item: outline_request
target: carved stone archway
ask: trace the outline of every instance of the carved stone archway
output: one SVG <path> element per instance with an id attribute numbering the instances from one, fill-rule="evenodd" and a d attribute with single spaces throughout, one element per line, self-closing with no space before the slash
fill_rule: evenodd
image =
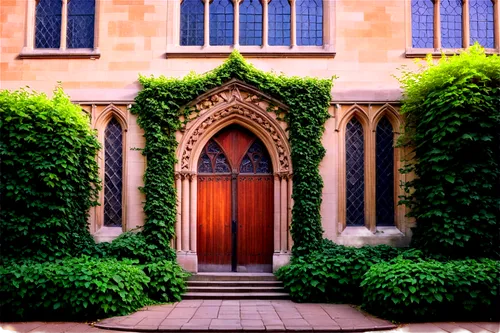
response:
<path id="1" fill-rule="evenodd" d="M 286 123 L 278 118 L 280 111 L 286 111 L 287 107 L 277 100 L 240 81 L 232 80 L 222 86 L 204 94 L 185 107 L 190 108 L 195 108 L 199 113 L 197 118 L 188 123 L 183 132 L 176 133 L 180 144 L 177 151 L 178 162 L 175 167 L 176 173 L 177 207 L 176 237 L 174 244 L 180 264 L 189 271 L 197 272 L 196 236 L 197 218 L 197 163 L 202 150 L 206 143 L 218 132 L 229 125 L 236 124 L 245 128 L 252 132 L 263 142 L 271 157 L 274 175 L 274 240 L 273 271 L 288 262 L 292 243 L 289 227 L 291 222 L 291 211 L 293 203 L 291 198 L 292 188 L 292 168 L 290 154 L 290 148 L 286 128 Z"/>

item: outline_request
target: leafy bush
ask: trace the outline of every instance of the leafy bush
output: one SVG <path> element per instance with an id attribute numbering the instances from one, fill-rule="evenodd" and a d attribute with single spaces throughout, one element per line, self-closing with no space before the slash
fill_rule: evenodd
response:
<path id="1" fill-rule="evenodd" d="M 364 295 L 364 307 L 372 313 L 396 320 L 427 321 L 435 319 L 442 320 L 498 320 L 500 316 L 499 289 L 500 269 L 500 261 L 495 261 L 488 259 L 478 261 L 474 260 L 452 261 L 444 263 L 436 261 L 413 261 L 401 259 L 391 263 L 380 263 L 372 266 L 365 276 L 361 284 Z"/>
<path id="2" fill-rule="evenodd" d="M 98 167 L 95 157 L 100 147 L 95 134 L 90 128 L 88 118 L 77 105 L 72 104 L 59 87 L 51 100 L 45 95 L 23 90 L 11 92 L 7 91 L 0 91 L 0 158 L 1 162 L 0 185 L 0 224 L 3 257 L 20 258 L 38 257 L 47 259 L 58 258 L 78 253 L 91 253 L 94 242 L 89 233 L 87 222 L 89 208 L 97 204 L 96 200 L 100 182 L 98 172 Z"/>
<path id="3" fill-rule="evenodd" d="M 124 315 L 137 310 L 150 302 L 145 291 L 150 279 L 139 266 L 135 265 L 133 261 L 118 261 L 114 259 L 99 259 L 84 256 L 77 258 L 68 258 L 51 262 L 40 263 L 30 262 L 0 266 L 0 308 L 1 320 L 40 319 L 46 320 L 55 319 L 92 319 L 115 315 Z"/>
<path id="4" fill-rule="evenodd" d="M 147 290 L 150 298 L 156 301 L 163 302 L 172 302 L 181 300 L 181 295 L 186 291 L 186 282 L 185 280 L 190 274 L 185 271 L 175 262 L 163 260 L 145 265 L 144 270 L 151 280 L 147 287 Z"/>
<path id="5" fill-rule="evenodd" d="M 410 216 L 416 217 L 417 225 L 412 238 L 412 245 L 431 252 L 457 258 L 486 256 L 499 258 L 499 240 L 498 233 L 500 217 L 500 106 L 500 56 L 486 56 L 480 45 L 474 45 L 469 50 L 450 58 L 443 57 L 436 65 L 430 57 L 420 72 L 403 71 L 400 81 L 404 90 L 404 98 L 401 110 L 406 118 L 405 134 L 401 144 L 415 151 L 402 171 L 416 174 L 415 180 L 405 183 L 406 195 L 402 202 L 411 208 Z"/>
<path id="6" fill-rule="evenodd" d="M 291 264 L 280 268 L 276 273 L 278 279 L 282 280 L 292 299 L 299 302 L 340 302 L 357 303 L 361 302 L 362 291 L 359 285 L 364 275 L 372 265 L 391 259 L 399 255 L 402 250 L 383 245 L 373 247 L 367 246 L 360 248 L 347 247 L 335 244 L 330 241 L 324 241 L 324 251 L 293 258 Z"/>

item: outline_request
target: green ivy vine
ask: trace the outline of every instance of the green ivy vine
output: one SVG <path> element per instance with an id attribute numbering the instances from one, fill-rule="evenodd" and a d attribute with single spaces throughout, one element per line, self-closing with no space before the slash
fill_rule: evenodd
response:
<path id="1" fill-rule="evenodd" d="M 167 248 L 175 232 L 174 227 L 176 219 L 176 195 L 174 173 L 177 143 L 175 133 L 182 128 L 183 122 L 196 117 L 194 110 L 183 107 L 198 96 L 211 89 L 220 86 L 231 79 L 238 79 L 283 102 L 290 108 L 283 116 L 288 125 L 291 149 L 291 156 L 294 173 L 293 190 L 292 235 L 294 242 L 294 255 L 304 254 L 321 247 L 322 233 L 320 209 L 322 195 L 323 181 L 319 173 L 319 164 L 326 152 L 321 142 L 325 121 L 330 117 L 327 110 L 331 97 L 332 79 L 326 79 L 291 77 L 260 71 L 246 61 L 238 52 L 234 51 L 222 65 L 207 73 L 200 75 L 192 73 L 183 78 L 149 77 L 140 76 L 139 81 L 143 87 L 136 98 L 132 113 L 138 115 L 138 123 L 145 133 L 146 143 L 143 153 L 148 162 L 145 174 L 143 190 L 146 196 L 145 208 L 146 220 L 143 233 L 149 244 Z"/>

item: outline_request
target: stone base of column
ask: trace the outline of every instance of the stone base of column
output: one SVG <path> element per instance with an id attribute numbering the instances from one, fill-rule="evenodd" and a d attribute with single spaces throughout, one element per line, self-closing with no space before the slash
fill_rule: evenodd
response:
<path id="1" fill-rule="evenodd" d="M 178 252 L 177 253 L 177 261 L 181 267 L 190 272 L 194 273 L 198 272 L 198 261 L 197 254 L 192 252 L 188 252 L 180 251 Z"/>
<path id="2" fill-rule="evenodd" d="M 287 265 L 290 261 L 291 256 L 291 252 L 281 252 L 283 253 L 278 252 L 273 254 L 273 272 L 275 272 L 281 267 Z"/>

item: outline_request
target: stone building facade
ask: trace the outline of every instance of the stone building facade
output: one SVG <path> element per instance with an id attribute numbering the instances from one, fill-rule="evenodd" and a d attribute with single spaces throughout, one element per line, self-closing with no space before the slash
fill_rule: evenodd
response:
<path id="1" fill-rule="evenodd" d="M 404 153 L 393 146 L 401 130 L 402 120 L 398 111 L 401 92 L 397 80 L 393 77 L 401 66 L 415 66 L 411 58 L 422 57 L 427 53 L 453 53 L 477 40 L 491 53 L 498 53 L 500 46 L 500 5 L 498 0 L 273 0 L 269 1 L 197 0 L 2 0 L 0 21 L 1 31 L 1 89 L 17 89 L 26 86 L 49 94 L 59 82 L 71 99 L 90 115 L 92 126 L 97 130 L 103 149 L 97 158 L 105 185 L 100 197 L 101 205 L 91 212 L 90 230 L 99 241 L 109 241 L 124 231 L 136 228 L 144 223 L 143 203 L 145 199 L 139 190 L 147 163 L 138 148 L 144 147 L 143 132 L 129 110 L 139 89 L 138 74 L 181 77 L 192 71 L 202 73 L 217 67 L 235 47 L 259 69 L 289 75 L 327 78 L 336 76 L 323 141 L 326 151 L 320 170 L 324 183 L 321 213 L 325 237 L 345 245 L 382 244 L 405 246 L 410 242 L 412 222 L 405 218 L 405 209 L 397 204 L 400 182 L 405 178 L 397 172 Z M 278 101 L 241 82 L 231 81 L 197 98 L 192 105 L 200 110 L 200 116 L 188 124 L 185 131 L 177 133 L 178 147 L 176 174 L 178 201 L 176 236 L 172 243 L 183 266 L 192 271 L 205 267 L 200 261 L 200 218 L 201 196 L 200 178 L 205 178 L 201 166 L 207 152 L 209 142 L 217 142 L 229 161 L 229 154 L 217 136 L 228 128 L 252 135 L 263 151 L 258 157 L 268 156 L 270 165 L 265 174 L 270 180 L 266 222 L 270 233 L 268 256 L 274 270 L 289 260 L 292 243 L 289 231 L 291 217 L 293 172 L 286 124 L 266 108 L 271 104 L 282 105 Z M 250 265 L 237 268 L 242 271 L 252 269 Z M 215 202 L 210 209 L 218 210 Z"/>

